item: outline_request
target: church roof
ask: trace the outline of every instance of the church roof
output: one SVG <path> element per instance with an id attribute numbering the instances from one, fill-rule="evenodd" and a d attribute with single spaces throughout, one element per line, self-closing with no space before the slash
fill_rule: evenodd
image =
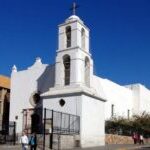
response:
<path id="1" fill-rule="evenodd" d="M 0 75 L 0 87 L 1 87 L 5 88 L 10 89 L 10 78 L 5 76 Z"/>
<path id="2" fill-rule="evenodd" d="M 42 97 L 51 97 L 60 96 L 69 95 L 67 96 L 76 95 L 81 95 L 83 94 L 101 101 L 106 102 L 106 101 L 105 97 L 101 97 L 101 95 L 96 95 L 98 94 L 94 92 L 96 91 L 92 91 L 94 90 L 85 86 L 81 86 L 75 85 L 73 86 L 68 86 L 61 88 L 63 87 L 58 87 L 50 88 L 49 91 L 46 92 L 40 95 Z"/>

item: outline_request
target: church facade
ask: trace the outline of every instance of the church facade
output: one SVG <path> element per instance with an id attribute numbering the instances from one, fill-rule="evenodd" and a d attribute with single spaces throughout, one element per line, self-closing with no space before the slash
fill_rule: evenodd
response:
<path id="1" fill-rule="evenodd" d="M 26 70 L 18 71 L 16 67 L 13 67 L 11 77 L 11 86 L 10 121 L 17 121 L 17 132 L 21 133 L 23 129 L 23 110 L 33 109 L 36 107 L 44 108 L 78 116 L 80 116 L 80 131 L 79 138 L 81 147 L 87 147 L 103 145 L 105 144 L 105 128 L 104 130 L 105 120 L 115 116 L 131 117 L 133 114 L 145 111 L 150 111 L 150 90 L 140 84 L 136 84 L 124 86 L 119 85 L 107 79 L 104 79 L 93 74 L 93 62 L 89 47 L 89 29 L 79 17 L 75 15 L 73 15 L 66 19 L 64 23 L 59 25 L 58 44 L 58 49 L 56 52 L 56 57 L 54 65 L 43 64 L 40 58 L 37 58 L 34 64 Z M 40 99 L 35 101 L 34 97 L 38 94 Z"/>

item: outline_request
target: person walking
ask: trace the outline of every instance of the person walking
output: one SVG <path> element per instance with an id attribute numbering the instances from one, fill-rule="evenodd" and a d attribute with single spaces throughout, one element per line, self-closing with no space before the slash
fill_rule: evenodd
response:
<path id="1" fill-rule="evenodd" d="M 30 150 L 36 150 L 37 146 L 37 137 L 35 133 L 33 133 L 30 138 L 29 142 L 30 148 Z"/>
<path id="2" fill-rule="evenodd" d="M 140 144 L 144 144 L 144 139 L 142 133 L 140 136 Z"/>
<path id="3" fill-rule="evenodd" d="M 20 142 L 22 146 L 22 150 L 27 150 L 28 148 L 28 138 L 25 131 L 24 130 L 20 139 Z"/>
<path id="4" fill-rule="evenodd" d="M 135 145 L 138 141 L 138 137 L 137 133 L 134 132 L 132 137 L 134 142 Z"/>

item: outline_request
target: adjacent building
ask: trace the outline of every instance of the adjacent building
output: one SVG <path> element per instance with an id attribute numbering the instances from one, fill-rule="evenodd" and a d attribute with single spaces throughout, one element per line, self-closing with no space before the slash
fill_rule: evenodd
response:
<path id="1" fill-rule="evenodd" d="M 5 76 L 0 75 L 0 130 L 6 130 L 8 128 L 9 116 L 9 112 L 10 96 L 10 78 L 9 78 Z"/>

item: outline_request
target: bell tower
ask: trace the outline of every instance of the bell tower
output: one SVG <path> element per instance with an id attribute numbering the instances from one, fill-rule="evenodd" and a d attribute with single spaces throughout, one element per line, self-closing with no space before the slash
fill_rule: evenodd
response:
<path id="1" fill-rule="evenodd" d="M 89 45 L 89 29 L 84 23 L 75 13 L 75 5 L 73 8 L 73 15 L 66 19 L 63 23 L 58 26 L 58 48 L 56 52 L 55 71 L 55 85 L 49 89 L 46 93 L 42 94 L 43 98 L 43 108 L 48 108 L 52 110 L 63 112 L 69 114 L 80 116 L 79 123 L 75 125 L 79 127 L 80 131 L 79 131 L 77 136 L 71 135 L 72 138 L 69 139 L 70 145 L 74 146 L 74 144 L 77 139 L 81 147 L 93 147 L 97 146 L 104 145 L 105 141 L 104 126 L 104 104 L 105 100 L 103 98 L 100 81 L 97 77 L 93 75 L 93 61 L 91 57 Z M 68 129 L 71 125 L 78 120 L 71 118 L 69 121 L 69 125 L 66 126 Z M 58 124 L 60 118 L 60 123 L 63 117 L 58 118 Z M 69 135 L 73 133 L 69 133 L 66 140 L 68 140 Z M 61 145 L 68 146 L 66 143 Z M 62 106 L 61 102 L 64 103 Z M 101 90 L 99 95 L 99 90 Z M 64 139 L 65 142 L 65 136 Z"/>
<path id="2" fill-rule="evenodd" d="M 64 23 L 58 26 L 59 30 L 58 35 L 58 47 L 56 59 L 55 81 L 55 86 L 63 86 L 80 85 L 84 85 L 90 87 L 90 84 L 91 76 L 93 73 L 93 61 L 91 57 L 91 55 L 89 51 L 89 29 L 85 26 L 83 22 L 79 17 L 75 15 L 75 6 L 73 9 L 73 15 L 66 19 Z"/>

